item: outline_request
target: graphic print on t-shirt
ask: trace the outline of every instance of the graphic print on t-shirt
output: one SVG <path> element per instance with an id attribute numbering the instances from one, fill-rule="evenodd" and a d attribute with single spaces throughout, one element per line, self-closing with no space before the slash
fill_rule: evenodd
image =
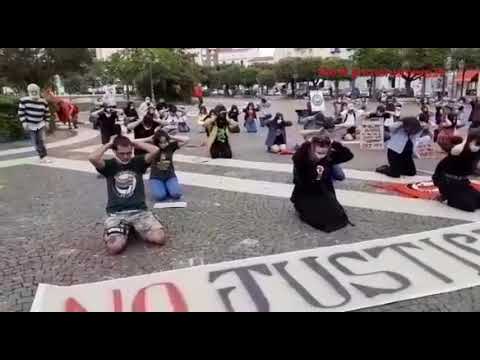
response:
<path id="1" fill-rule="evenodd" d="M 114 178 L 114 188 L 118 196 L 122 198 L 130 198 L 134 194 L 137 184 L 136 175 L 134 172 L 126 170 L 128 171 L 122 171 L 117 174 Z"/>
<path id="2" fill-rule="evenodd" d="M 157 168 L 162 171 L 167 171 L 169 168 L 171 164 L 171 160 L 168 160 L 166 154 L 161 152 L 159 160 L 156 164 Z"/>
<path id="3" fill-rule="evenodd" d="M 220 142 L 225 143 L 227 138 L 227 132 L 226 128 L 218 128 L 217 133 L 217 140 Z"/>

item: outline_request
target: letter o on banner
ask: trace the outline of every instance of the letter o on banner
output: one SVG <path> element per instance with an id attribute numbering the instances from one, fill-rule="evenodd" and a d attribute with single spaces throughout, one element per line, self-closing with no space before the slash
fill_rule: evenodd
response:
<path id="1" fill-rule="evenodd" d="M 147 312 L 147 290 L 157 287 L 163 288 L 166 290 L 168 298 L 172 307 L 172 312 L 188 312 L 188 307 L 180 290 L 172 283 L 167 282 L 165 283 L 158 283 L 150 285 L 139 290 L 135 297 L 133 301 L 132 308 L 132 312 Z"/>

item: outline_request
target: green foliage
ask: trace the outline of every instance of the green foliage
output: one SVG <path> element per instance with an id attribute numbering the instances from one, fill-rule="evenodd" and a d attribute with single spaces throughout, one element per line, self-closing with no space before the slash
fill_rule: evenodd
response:
<path id="1" fill-rule="evenodd" d="M 18 99 L 12 97 L 0 96 L 0 142 L 7 141 L 11 141 L 20 139 L 24 138 L 24 133 L 23 128 L 20 122 L 17 118 L 18 104 Z"/>
<path id="2" fill-rule="evenodd" d="M 0 48 L 0 73 L 5 79 L 8 85 L 19 90 L 24 90 L 29 83 L 35 83 L 42 87 L 50 86 L 54 75 L 63 75 L 67 73 L 83 73 L 87 71 L 87 67 L 92 61 L 92 52 L 86 48 Z"/>
<path id="3" fill-rule="evenodd" d="M 451 57 L 452 60 L 451 64 L 453 69 L 461 69 L 463 65 L 463 69 L 474 69 L 480 67 L 480 48 L 456 48 L 452 50 Z"/>
<path id="4" fill-rule="evenodd" d="M 270 88 L 274 86 L 276 82 L 275 79 L 275 75 L 273 70 L 266 69 L 264 70 L 260 70 L 258 73 L 257 78 L 258 84 L 262 86 L 267 86 L 265 87 Z"/>
<path id="5" fill-rule="evenodd" d="M 249 88 L 256 84 L 257 80 L 257 70 L 254 68 L 242 68 L 241 73 L 241 79 L 240 84 L 248 88 Z"/>

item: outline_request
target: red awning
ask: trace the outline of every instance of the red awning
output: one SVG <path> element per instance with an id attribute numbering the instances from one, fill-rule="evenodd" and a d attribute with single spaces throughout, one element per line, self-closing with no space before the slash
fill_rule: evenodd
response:
<path id="1" fill-rule="evenodd" d="M 473 81 L 478 81 L 478 75 L 480 71 L 480 70 L 466 70 L 464 80 L 465 84 L 466 83 Z M 462 82 L 463 72 L 464 71 L 458 71 L 457 74 L 457 82 L 460 83 Z"/>

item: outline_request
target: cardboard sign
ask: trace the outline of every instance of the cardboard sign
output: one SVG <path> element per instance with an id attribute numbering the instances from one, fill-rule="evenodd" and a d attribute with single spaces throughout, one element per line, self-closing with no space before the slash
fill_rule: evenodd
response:
<path id="1" fill-rule="evenodd" d="M 322 111 L 320 112 L 325 112 L 325 103 L 322 91 L 310 91 L 310 98 L 311 108 L 312 112 L 317 112 Z"/>
<path id="2" fill-rule="evenodd" d="M 360 148 L 363 150 L 383 150 L 385 146 L 384 143 L 384 124 L 383 119 L 379 118 L 374 118 L 370 119 L 364 119 L 361 124 L 360 135 Z"/>
<path id="3" fill-rule="evenodd" d="M 434 143 L 432 139 L 430 138 L 425 138 L 427 139 L 422 139 L 418 140 L 416 147 L 416 153 L 419 159 L 431 159 L 435 158 L 435 152 Z"/>
<path id="4" fill-rule="evenodd" d="M 480 285 L 480 222 L 419 233 L 330 247 L 326 247 L 240 260 L 95 283 L 65 287 L 40 284 L 31 311 L 64 312 L 147 312 L 162 311 L 190 312 L 301 311 L 347 311 L 458 290 Z"/>

